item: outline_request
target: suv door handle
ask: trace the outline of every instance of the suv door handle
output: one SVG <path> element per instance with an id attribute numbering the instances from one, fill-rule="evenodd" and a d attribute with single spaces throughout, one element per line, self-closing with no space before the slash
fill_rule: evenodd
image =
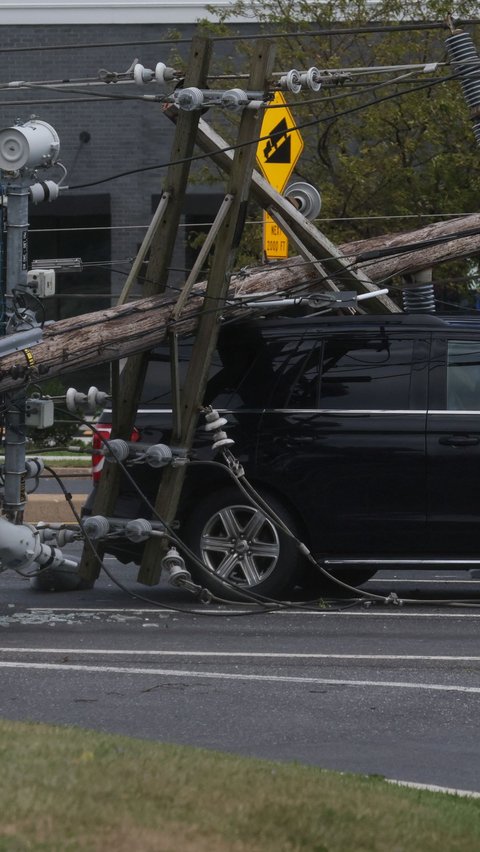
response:
<path id="1" fill-rule="evenodd" d="M 480 437 L 474 436 L 452 435 L 451 436 L 443 437 L 439 439 L 439 443 L 443 445 L 455 447 L 459 447 L 474 446 L 480 444 Z"/>

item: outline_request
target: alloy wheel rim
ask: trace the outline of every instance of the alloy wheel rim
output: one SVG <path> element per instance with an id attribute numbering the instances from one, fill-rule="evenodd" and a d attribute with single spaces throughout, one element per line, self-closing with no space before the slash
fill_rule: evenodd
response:
<path id="1" fill-rule="evenodd" d="M 202 557 L 208 567 L 220 578 L 241 587 L 255 587 L 269 577 L 276 568 L 280 554 L 280 543 L 277 531 L 273 523 L 256 507 L 245 505 L 230 505 L 216 512 L 206 523 L 201 536 L 200 546 Z"/>

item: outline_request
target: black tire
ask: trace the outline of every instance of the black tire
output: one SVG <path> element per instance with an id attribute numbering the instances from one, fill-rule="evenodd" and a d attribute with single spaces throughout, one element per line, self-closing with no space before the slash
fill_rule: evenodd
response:
<path id="1" fill-rule="evenodd" d="M 196 506 L 182 526 L 182 539 L 207 567 L 203 569 L 192 561 L 189 566 L 194 578 L 220 597 L 236 600 L 247 600 L 240 591 L 281 599 L 293 585 L 299 573 L 300 556 L 295 541 L 276 526 L 263 510 L 249 502 L 239 488 L 229 487 L 210 494 Z M 292 532 L 297 536 L 297 527 L 289 511 L 274 497 L 262 495 L 268 504 Z M 216 575 L 221 576 L 226 582 L 216 579 Z M 237 587 L 240 594 L 234 593 Z"/>
<path id="2" fill-rule="evenodd" d="M 349 591 L 342 586 L 335 582 L 335 579 L 330 579 L 314 568 L 309 566 L 303 575 L 299 584 L 303 597 L 316 598 L 314 597 L 331 596 L 342 597 L 349 596 Z M 331 570 L 327 566 L 326 570 L 335 578 L 348 585 L 356 588 L 369 580 L 376 573 L 376 569 L 362 568 L 357 569 L 359 570 L 335 568 Z"/>

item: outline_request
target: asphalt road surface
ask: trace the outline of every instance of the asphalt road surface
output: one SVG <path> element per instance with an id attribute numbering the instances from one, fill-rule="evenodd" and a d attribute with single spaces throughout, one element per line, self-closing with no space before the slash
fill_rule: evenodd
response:
<path id="1" fill-rule="evenodd" d="M 110 558 L 106 562 L 114 577 L 154 603 L 134 599 L 103 576 L 92 590 L 63 593 L 42 593 L 31 590 L 28 581 L 9 571 L 0 576 L 0 715 L 4 718 L 76 725 L 167 742 L 175 742 L 279 760 L 295 760 L 337 770 L 380 775 L 393 779 L 480 792 L 480 749 L 478 731 L 480 712 L 480 582 L 465 572 L 380 574 L 362 588 L 387 596 L 391 592 L 433 602 L 420 604 L 351 606 L 349 600 L 329 601 L 325 609 L 249 613 L 241 606 L 207 607 L 185 593 L 161 585 L 150 589 L 136 583 L 136 569 L 120 565 Z M 467 600 L 467 604 L 445 607 L 448 597 Z"/>

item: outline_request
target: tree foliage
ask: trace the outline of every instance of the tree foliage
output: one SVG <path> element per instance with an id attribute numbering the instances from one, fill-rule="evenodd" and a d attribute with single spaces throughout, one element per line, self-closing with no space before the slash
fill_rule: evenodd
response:
<path id="1" fill-rule="evenodd" d="M 294 176 L 314 183 L 321 191 L 323 202 L 322 215 L 329 219 L 328 234 L 339 242 L 413 228 L 433 216 L 477 211 L 480 186 L 480 151 L 475 142 L 465 101 L 458 80 L 453 79 L 444 42 L 450 30 L 420 28 L 410 31 L 348 33 L 351 28 L 403 23 L 443 23 L 451 7 L 440 0 L 427 0 L 421 4 L 403 0 L 382 0 L 374 3 L 363 0 L 332 0 L 320 3 L 309 0 L 242 0 L 223 9 L 218 25 L 225 26 L 234 15 L 256 22 L 260 32 L 273 34 L 276 44 L 276 70 L 306 69 L 313 65 L 322 70 L 365 68 L 365 72 L 353 76 L 342 85 L 324 85 L 319 93 L 287 94 L 297 125 L 304 125 L 305 149 Z M 430 70 L 375 73 L 371 68 L 404 64 L 441 63 Z M 478 15 L 478 3 L 467 0 L 454 7 L 455 21 L 472 19 Z M 464 28 L 479 40 L 480 28 L 473 25 Z M 330 35 L 308 35 L 318 29 L 336 31 Z M 247 56 L 253 41 L 244 41 L 240 48 Z"/>

